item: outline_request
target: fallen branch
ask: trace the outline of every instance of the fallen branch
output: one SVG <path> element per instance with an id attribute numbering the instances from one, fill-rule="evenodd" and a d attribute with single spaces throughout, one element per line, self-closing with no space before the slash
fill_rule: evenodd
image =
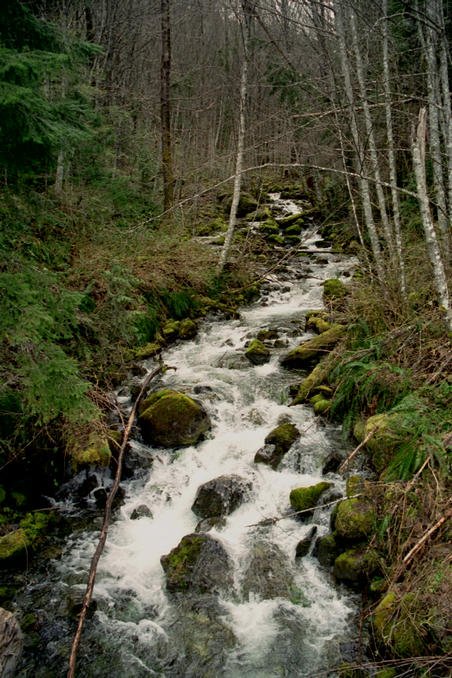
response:
<path id="1" fill-rule="evenodd" d="M 414 556 L 422 547 L 429 537 L 451 517 L 452 517 L 452 510 L 451 510 L 443 516 L 430 528 L 427 531 L 403 559 L 405 566 L 411 561 Z"/>
<path id="2" fill-rule="evenodd" d="M 249 524 L 245 527 L 264 526 L 271 525 L 275 523 L 284 519 L 291 518 L 305 513 L 309 513 L 317 509 L 329 507 L 338 503 L 346 499 L 342 496 L 341 498 L 324 504 L 314 506 L 310 508 L 291 513 L 286 514 L 282 516 L 278 517 L 264 519 L 258 522 L 259 523 Z M 361 493 L 359 493 L 346 498 L 348 499 L 352 499 L 361 496 Z"/>
<path id="3" fill-rule="evenodd" d="M 379 428 L 378 426 L 371 430 L 371 431 L 366 437 L 351 453 L 343 463 L 338 470 L 338 473 L 342 473 L 346 467 L 349 463 L 355 456 L 367 443 L 373 436 Z"/>
<path id="4" fill-rule="evenodd" d="M 109 523 L 111 515 L 111 508 L 119 486 L 121 476 L 124 453 L 128 442 L 138 406 L 150 382 L 160 373 L 168 369 L 177 369 L 167 367 L 162 364 L 148 374 L 134 403 L 123 436 L 123 440 L 119 452 L 116 472 L 113 485 L 106 502 L 103 525 L 96 550 L 92 558 L 89 574 L 88 582 L 80 614 L 76 633 L 73 642 L 69 662 L 69 666 L 67 678 L 74 678 L 75 672 L 77 653 L 84 623 L 89 605 L 91 601 L 97 570 L 98 563 L 106 542 Z"/>

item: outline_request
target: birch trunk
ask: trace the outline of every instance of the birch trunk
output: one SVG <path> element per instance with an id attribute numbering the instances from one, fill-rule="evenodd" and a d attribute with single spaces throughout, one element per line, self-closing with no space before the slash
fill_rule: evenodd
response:
<path id="1" fill-rule="evenodd" d="M 173 188 L 172 151 L 171 120 L 170 93 L 171 59 L 170 3 L 170 0 L 161 0 L 161 54 L 160 77 L 160 105 L 161 127 L 162 169 L 164 201 L 164 211 L 168 210 L 171 206 L 173 202 Z"/>
<path id="2" fill-rule="evenodd" d="M 57 195 L 61 194 L 63 189 L 64 173 L 64 151 L 60 150 L 58 154 L 57 161 L 56 175 L 55 176 L 54 191 Z"/>
<path id="3" fill-rule="evenodd" d="M 403 300 L 406 300 L 406 282 L 401 229 L 400 209 L 399 194 L 397 190 L 397 179 L 392 116 L 392 103 L 390 81 L 388 31 L 387 0 L 383 0 L 383 73 L 385 100 L 385 107 L 386 127 L 388 147 L 388 159 L 391 189 L 392 205 L 396 251 L 399 271 L 400 289 Z"/>
<path id="4" fill-rule="evenodd" d="M 427 78 L 429 133 L 429 140 L 430 154 L 432 159 L 435 194 L 435 198 L 438 205 L 438 224 L 444 252 L 448 252 L 449 226 L 447 215 L 446 198 L 443 179 L 443 171 L 441 151 L 441 142 L 439 120 L 439 112 L 441 104 L 441 99 L 439 89 L 439 74 L 436 54 L 437 40 L 436 30 L 432 25 L 435 19 L 435 15 L 430 2 L 426 2 L 426 10 L 430 25 L 426 29 L 425 43 L 427 67 Z"/>
<path id="5" fill-rule="evenodd" d="M 354 96 L 351 79 L 350 65 L 348 61 L 345 40 L 345 35 L 341 3 L 341 0 L 335 0 L 334 4 L 336 28 L 339 46 L 339 54 L 346 96 L 350 112 L 350 124 L 353 141 L 356 150 L 357 162 L 356 172 L 361 175 L 363 169 L 364 159 L 360 134 L 357 126 Z M 371 203 L 370 190 L 368 180 L 360 176 L 360 187 L 361 197 L 366 226 L 370 240 L 379 280 L 383 284 L 385 279 L 383 261 L 376 228 L 373 216 Z"/>
<path id="6" fill-rule="evenodd" d="M 419 113 L 419 121 L 416 136 L 412 144 L 413 164 L 416 180 L 418 198 L 428 252 L 433 271 L 436 289 L 440 305 L 444 311 L 446 327 L 448 331 L 452 333 L 452 310 L 445 271 L 429 205 L 425 167 L 426 114 L 426 109 L 422 108 Z"/>
<path id="7" fill-rule="evenodd" d="M 449 54 L 447 37 L 444 16 L 443 0 L 436 0 L 437 18 L 437 22 L 440 28 L 440 74 L 442 94 L 442 118 L 443 136 L 446 148 L 447 175 L 448 211 L 448 234 L 445 246 L 446 255 L 450 253 L 451 244 L 452 214 L 452 125 L 451 94 L 449 84 L 448 56 Z"/>
<path id="8" fill-rule="evenodd" d="M 356 70 L 362 104 L 367 140 L 369 147 L 371 165 L 375 181 L 375 185 L 383 228 L 384 233 L 387 245 L 391 258 L 394 258 L 394 240 L 386 209 L 386 201 L 383 189 L 381 183 L 381 178 L 376 144 L 372 119 L 368 102 L 364 72 L 363 61 L 359 45 L 357 34 L 355 12 L 350 12 L 350 21 L 353 47 L 355 54 Z"/>
<path id="9" fill-rule="evenodd" d="M 231 243 L 237 220 L 237 212 L 240 196 L 242 176 L 244 144 L 245 134 L 245 117 L 248 82 L 248 71 L 249 49 L 251 26 L 251 14 L 252 8 L 249 0 L 242 0 L 243 50 L 243 55 L 241 69 L 239 113 L 239 124 L 237 142 L 234 182 L 232 202 L 230 211 L 228 228 L 217 268 L 217 273 L 220 274 L 223 270 L 229 254 Z"/>

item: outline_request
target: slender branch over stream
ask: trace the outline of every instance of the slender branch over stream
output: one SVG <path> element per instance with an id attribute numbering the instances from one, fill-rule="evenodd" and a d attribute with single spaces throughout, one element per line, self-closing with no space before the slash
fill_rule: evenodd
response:
<path id="1" fill-rule="evenodd" d="M 91 601 L 99 560 L 105 546 L 113 502 L 118 490 L 121 476 L 123 459 L 125 451 L 132 428 L 138 406 L 150 382 L 159 374 L 163 371 L 176 368 L 166 366 L 162 364 L 148 374 L 134 403 L 123 435 L 123 440 L 119 452 L 116 472 L 114 482 L 106 503 L 103 524 L 97 547 L 93 556 L 91 563 L 87 587 L 83 601 L 78 623 L 71 650 L 67 678 L 74 678 L 75 674 L 76 662 L 78 649 L 85 620 L 89 605 Z"/>

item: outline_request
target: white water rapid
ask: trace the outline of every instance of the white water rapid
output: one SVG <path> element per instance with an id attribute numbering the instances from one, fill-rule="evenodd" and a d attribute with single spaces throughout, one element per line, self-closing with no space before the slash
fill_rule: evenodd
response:
<path id="1" fill-rule="evenodd" d="M 131 447 L 149 461 L 149 470 L 124 483 L 125 499 L 110 527 L 106 548 L 99 565 L 94 594 L 98 609 L 84 630 L 78 662 L 77 676 L 128 678 L 155 676 L 164 678 L 294 678 L 312 675 L 335 676 L 339 642 L 355 636 L 356 599 L 335 583 L 330 573 L 320 566 L 315 555 L 295 558 L 295 545 L 316 525 L 318 537 L 329 532 L 330 509 L 317 509 L 307 524 L 292 517 L 265 522 L 290 512 L 289 496 L 290 490 L 327 480 L 343 492 L 343 480 L 334 474 L 322 475 L 322 465 L 328 454 L 342 444 L 337 430 L 314 415 L 310 406 L 289 407 L 288 385 L 300 380 L 302 375 L 280 368 L 279 357 L 311 335 L 303 333 L 304 312 L 322 306 L 322 280 L 345 275 L 353 263 L 330 252 L 318 263 L 318 257 L 293 258 L 283 281 L 269 282 L 264 298 L 241 312 L 239 320 L 205 320 L 195 340 L 177 344 L 164 354 L 165 364 L 178 369 L 167 371 L 153 389 L 170 388 L 183 391 L 201 401 L 212 419 L 212 429 L 200 444 L 172 451 L 146 447 L 136 439 Z M 183 536 L 194 532 L 199 520 L 191 509 L 199 485 L 224 474 L 238 474 L 253 485 L 244 503 L 225 519 L 225 524 L 208 532 L 221 542 L 234 563 L 234 582 L 225 596 L 168 594 L 160 558 L 177 545 Z M 71 537 L 51 576 L 53 596 L 48 604 L 57 610 L 68 590 L 83 592 L 98 533 L 88 530 Z M 279 549 L 285 557 L 285 568 L 292 583 L 290 597 L 267 597 L 255 591 L 245 594 L 243 583 L 252 550 L 258 544 Z M 254 456 L 271 430 L 284 418 L 289 418 L 302 433 L 275 471 L 268 465 L 254 463 Z M 20 678 L 59 676 L 57 665 L 69 648 L 69 630 L 49 632 L 47 653 L 38 666 L 22 666 Z M 269 363 L 256 367 L 243 358 L 246 342 L 268 327 L 278 331 L 279 338 Z M 144 503 L 153 515 L 131 520 L 132 511 Z M 314 250 L 317 237 L 313 231 L 302 247 Z M 128 405 L 128 392 L 122 389 L 122 400 Z"/>

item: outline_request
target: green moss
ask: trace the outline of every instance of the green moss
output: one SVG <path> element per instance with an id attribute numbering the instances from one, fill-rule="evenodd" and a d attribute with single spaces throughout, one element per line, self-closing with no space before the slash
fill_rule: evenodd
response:
<path id="1" fill-rule="evenodd" d="M 177 447 L 195 444 L 199 439 L 210 427 L 210 420 L 201 405 L 185 394 L 167 389 L 153 394 L 144 401 L 140 410 L 139 420 L 143 433 L 148 439 L 152 443 L 166 447 Z"/>
<path id="2" fill-rule="evenodd" d="M 279 234 L 280 230 L 278 224 L 272 219 L 266 219 L 268 220 L 262 222 L 259 226 L 259 230 L 265 235 L 275 234 Z"/>
<path id="3" fill-rule="evenodd" d="M 162 564 L 168 576 L 171 580 L 173 588 L 185 589 L 188 585 L 188 580 L 187 576 L 197 561 L 203 544 L 203 539 L 195 535 L 186 535 L 181 541 L 168 555 L 162 558 Z"/>
<path id="4" fill-rule="evenodd" d="M 377 673 L 374 678 L 396 678 L 397 674 L 397 670 L 394 668 L 385 668 Z"/>
<path id="5" fill-rule="evenodd" d="M 178 334 L 179 338 L 185 340 L 194 338 L 197 332 L 197 326 L 195 322 L 190 318 L 186 318 L 180 322 Z"/>
<path id="6" fill-rule="evenodd" d="M 289 227 L 295 224 L 301 226 L 303 223 L 303 217 L 304 213 L 296 213 L 286 217 L 282 219 L 278 220 L 279 226 L 280 224 L 281 229 L 285 230 Z"/>
<path id="7" fill-rule="evenodd" d="M 302 220 L 300 224 L 300 219 L 296 219 L 298 220 L 294 223 L 290 225 L 285 228 L 285 236 L 298 236 L 301 234 L 302 228 Z"/>
<path id="8" fill-rule="evenodd" d="M 331 325 L 325 318 L 326 314 L 321 315 L 311 315 L 307 320 L 306 325 L 306 329 L 312 330 L 320 334 L 330 329 Z"/>
<path id="9" fill-rule="evenodd" d="M 339 536 L 345 539 L 360 539 L 366 537 L 372 533 L 375 528 L 375 510 L 366 502 L 362 501 L 358 498 L 353 499 L 346 499 L 339 503 L 336 518 L 335 528 Z"/>
<path id="10" fill-rule="evenodd" d="M 314 403 L 314 413 L 317 414 L 325 414 L 329 410 L 331 405 L 331 401 L 322 397 Z"/>
<path id="11" fill-rule="evenodd" d="M 346 333 L 346 329 L 343 325 L 337 324 L 333 324 L 327 331 L 316 337 L 305 342 L 291 351 L 282 358 L 281 362 L 284 366 L 297 368 L 302 367 L 314 359 L 324 354 L 326 350 L 330 349 L 338 343 Z"/>
<path id="12" fill-rule="evenodd" d="M 1 537 L 0 538 L 0 561 L 7 561 L 14 558 L 22 552 L 25 548 L 29 546 L 29 541 L 23 528 L 19 528 Z"/>
<path id="13" fill-rule="evenodd" d="M 321 361 L 301 383 L 298 389 L 296 396 L 290 404 L 291 406 L 303 403 L 314 389 L 320 386 L 327 377 L 331 369 L 332 360 L 328 358 Z"/>
<path id="14" fill-rule="evenodd" d="M 162 349 L 162 344 L 158 342 L 151 342 L 153 343 L 148 343 L 138 349 L 136 349 L 131 357 L 132 360 L 144 360 L 148 358 L 153 357 L 159 353 Z"/>
<path id="15" fill-rule="evenodd" d="M 335 300 L 344 298 L 348 293 L 347 288 L 341 280 L 334 278 L 326 280 L 323 284 L 323 296 L 325 300 Z"/>
<path id="16" fill-rule="evenodd" d="M 362 426 L 355 425 L 354 430 L 354 434 L 358 441 L 362 442 L 375 428 L 377 430 L 366 444 L 366 448 L 370 453 L 371 458 L 376 470 L 380 472 L 385 469 L 394 456 L 396 450 L 402 441 L 399 435 L 394 432 L 403 415 L 400 413 L 381 413 L 368 418 Z"/>
<path id="17" fill-rule="evenodd" d="M 335 560 L 338 555 L 339 551 L 338 545 L 334 534 L 330 534 L 320 538 L 316 546 L 316 550 L 317 558 L 322 566 L 329 567 L 333 564 Z"/>
<path id="18" fill-rule="evenodd" d="M 263 342 L 258 339 L 253 339 L 250 343 L 245 353 L 246 358 L 255 365 L 259 365 L 268 362 L 270 359 L 270 352 Z"/>
<path id="19" fill-rule="evenodd" d="M 378 564 L 378 557 L 376 551 L 369 549 L 365 546 L 347 550 L 342 553 L 335 559 L 333 572 L 337 579 L 351 583 L 358 583 L 367 578 L 374 572 Z"/>
<path id="20" fill-rule="evenodd" d="M 178 338 L 179 334 L 180 321 L 174 320 L 168 320 L 165 324 L 162 329 L 162 334 L 166 341 L 173 341 Z"/>
<path id="21" fill-rule="evenodd" d="M 301 511 L 315 507 L 320 497 L 333 483 L 323 481 L 311 486 L 302 488 L 297 488 L 291 491 L 290 496 L 290 504 L 295 511 Z"/>
<path id="22" fill-rule="evenodd" d="M 300 436 L 300 433 L 295 425 L 290 422 L 284 422 L 275 428 L 274 430 L 269 433 L 265 439 L 265 444 L 270 444 L 275 446 L 275 454 L 277 455 L 284 454 Z"/>
<path id="23" fill-rule="evenodd" d="M 108 466 L 111 460 L 111 452 L 108 439 L 104 436 L 96 433 L 92 433 L 89 438 L 89 441 L 87 446 L 83 448 L 76 448 L 72 454 L 72 461 L 75 468 L 82 466 L 91 466 L 104 467 Z"/>
<path id="24" fill-rule="evenodd" d="M 346 493 L 347 499 L 363 491 L 364 483 L 363 479 L 357 475 L 353 475 L 348 478 L 346 482 Z"/>
<path id="25" fill-rule="evenodd" d="M 284 237 L 280 235 L 274 234 L 269 234 L 271 235 L 266 236 L 266 240 L 271 243 L 273 243 L 279 245 L 283 245 L 284 243 Z"/>
<path id="26" fill-rule="evenodd" d="M 375 610 L 373 621 L 374 628 L 377 639 L 384 646 L 389 647 L 396 656 L 405 657 L 420 656 L 424 650 L 424 642 L 423 638 L 427 612 L 420 604 L 414 593 L 407 593 L 399 601 L 395 591 L 389 591 L 380 602 Z"/>

